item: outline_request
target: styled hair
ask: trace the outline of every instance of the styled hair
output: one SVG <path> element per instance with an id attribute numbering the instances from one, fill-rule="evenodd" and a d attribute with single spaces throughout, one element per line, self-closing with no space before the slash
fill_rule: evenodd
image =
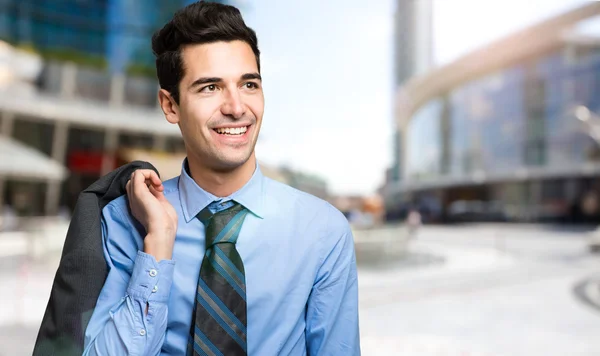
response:
<path id="1" fill-rule="evenodd" d="M 185 45 L 196 44 L 205 44 L 224 41 L 229 42 L 238 40 L 247 43 L 251 48 L 256 58 L 257 65 L 260 73 L 260 52 L 255 31 L 246 25 L 239 10 L 235 7 L 218 3 L 200 1 L 191 4 L 177 11 L 171 20 L 159 30 L 155 32 L 152 38 L 152 49 L 156 59 L 156 65 L 157 75 L 160 87 L 168 91 L 178 105 L 179 103 L 179 84 L 185 73 L 182 55 L 182 49 Z"/>

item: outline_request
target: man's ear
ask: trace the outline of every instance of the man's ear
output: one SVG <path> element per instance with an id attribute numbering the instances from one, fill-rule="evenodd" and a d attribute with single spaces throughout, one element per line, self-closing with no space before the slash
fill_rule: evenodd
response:
<path id="1" fill-rule="evenodd" d="M 164 89 L 160 89 L 158 93 L 158 99 L 162 110 L 165 116 L 166 120 L 170 123 L 175 124 L 179 123 L 179 109 L 178 105 L 175 101 L 172 96 L 168 91 Z"/>

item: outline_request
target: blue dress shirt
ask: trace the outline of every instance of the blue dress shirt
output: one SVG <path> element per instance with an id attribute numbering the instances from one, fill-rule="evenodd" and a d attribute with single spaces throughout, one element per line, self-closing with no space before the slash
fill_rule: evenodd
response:
<path id="1" fill-rule="evenodd" d="M 154 257 L 143 252 L 144 228 L 131 216 L 126 197 L 117 198 L 104 208 L 102 218 L 104 253 L 109 269 L 109 273 L 86 331 L 84 355 L 185 355 L 200 267 L 205 250 L 205 228 L 196 215 L 212 202 L 236 200 L 250 211 L 242 227 L 236 246 L 244 263 L 246 279 L 248 355 L 360 355 L 358 316 L 357 274 L 352 233 L 345 217 L 329 203 L 263 176 L 258 165 L 253 176 L 243 188 L 226 198 L 219 198 L 201 189 L 183 168 L 180 176 L 164 182 L 164 193 L 177 212 L 179 219 L 172 260 L 156 261 Z"/>

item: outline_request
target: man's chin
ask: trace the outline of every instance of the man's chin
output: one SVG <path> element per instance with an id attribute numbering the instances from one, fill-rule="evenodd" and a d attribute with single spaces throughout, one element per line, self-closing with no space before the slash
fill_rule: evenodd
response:
<path id="1" fill-rule="evenodd" d="M 217 171 L 228 172 L 234 171 L 241 168 L 251 164 L 251 160 L 252 154 L 242 157 L 224 157 L 220 159 L 216 162 L 215 167 Z"/>
<path id="2" fill-rule="evenodd" d="M 253 153 L 254 149 L 250 152 L 241 152 L 241 150 L 216 149 L 216 147 L 209 151 L 202 151 L 195 154 L 192 152 L 188 151 L 188 161 L 193 165 L 197 165 L 200 169 L 204 168 L 218 172 L 230 172 L 245 166 L 253 164 L 255 161 Z"/>

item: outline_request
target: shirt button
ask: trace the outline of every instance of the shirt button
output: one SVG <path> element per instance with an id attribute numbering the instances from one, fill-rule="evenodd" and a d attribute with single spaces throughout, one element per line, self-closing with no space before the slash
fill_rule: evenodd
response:
<path id="1" fill-rule="evenodd" d="M 157 271 L 155 269 L 151 269 L 149 272 L 149 274 L 151 277 L 155 277 L 157 275 Z"/>
<path id="2" fill-rule="evenodd" d="M 139 333 L 141 336 L 145 336 L 146 335 L 146 331 L 143 329 L 141 329 Z"/>
<path id="3" fill-rule="evenodd" d="M 156 293 L 158 291 L 158 287 L 159 286 L 155 285 L 152 290 L 152 293 Z"/>

